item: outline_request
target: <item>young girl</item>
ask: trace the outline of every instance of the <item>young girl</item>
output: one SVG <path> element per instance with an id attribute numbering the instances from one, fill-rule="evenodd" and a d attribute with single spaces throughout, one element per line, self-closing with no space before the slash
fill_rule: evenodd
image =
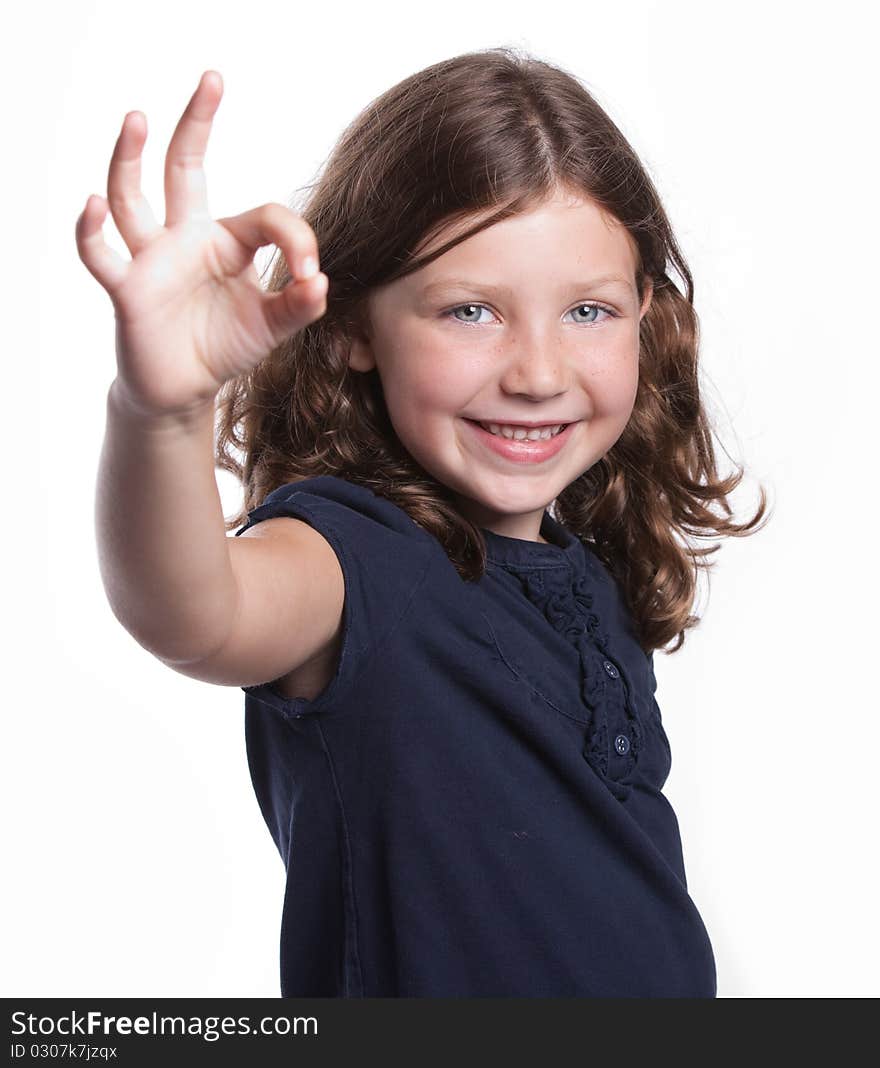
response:
<path id="1" fill-rule="evenodd" d="M 165 170 L 166 220 L 160 226 L 140 192 L 140 158 L 147 130 L 141 113 L 127 114 L 110 165 L 107 202 L 133 259 L 124 262 L 101 239 L 106 202 L 90 197 L 76 226 L 79 256 L 114 301 L 118 373 L 109 391 L 96 514 L 103 581 L 115 615 L 141 644 L 177 672 L 245 690 L 247 756 L 258 801 L 288 871 L 281 932 L 282 997 L 716 996 L 711 942 L 687 887 L 677 818 L 661 791 L 672 765 L 655 693 L 653 654 L 699 621 L 690 613 L 703 550 L 680 544 L 675 533 L 741 535 L 752 531 L 765 510 L 740 527 L 710 511 L 742 478 L 719 478 L 698 387 L 694 286 L 655 189 L 622 133 L 575 78 L 550 64 L 499 47 L 431 65 L 383 94 L 344 132 L 301 214 L 274 203 L 219 221 L 209 215 L 202 162 L 223 86 L 217 72 L 205 72 L 170 141 Z M 245 486 L 245 508 L 230 522 L 223 515 L 214 466 L 235 472 Z M 252 262 L 257 249 L 269 243 L 280 249 L 270 284 L 262 289 Z M 683 294 L 666 271 L 671 263 L 685 283 Z"/>

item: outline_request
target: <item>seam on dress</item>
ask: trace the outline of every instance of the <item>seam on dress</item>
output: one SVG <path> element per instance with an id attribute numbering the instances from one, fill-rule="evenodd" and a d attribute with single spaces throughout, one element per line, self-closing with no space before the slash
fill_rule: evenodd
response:
<path id="1" fill-rule="evenodd" d="M 288 728 L 293 732 L 297 730 L 292 720 L 312 721 L 318 733 L 323 751 L 327 760 L 342 824 L 344 847 L 343 897 L 345 914 L 345 950 L 344 971 L 345 997 L 364 997 L 363 975 L 358 946 L 358 929 L 356 895 L 354 887 L 354 868 L 351 853 L 348 825 L 338 779 L 329 745 L 324 732 L 320 714 L 313 716 L 293 716 L 282 710 L 282 716 Z M 380 648 L 382 643 L 391 636 L 406 616 L 430 569 L 432 561 L 430 559 L 416 581 L 399 617 L 386 632 L 376 650 Z M 349 990 L 354 985 L 356 993 L 350 995 Z"/>
<path id="2" fill-rule="evenodd" d="M 480 614 L 489 631 L 496 650 L 504 663 L 514 676 L 557 712 L 581 726 L 587 725 L 588 717 L 579 717 L 574 715 L 562 708 L 549 697 L 528 677 L 519 668 L 516 663 L 510 660 L 502 648 L 490 621 L 487 615 L 481 610 Z"/>
<path id="3" fill-rule="evenodd" d="M 563 560 L 552 563 L 531 563 L 525 562 L 521 563 L 505 560 L 500 560 L 487 554 L 487 560 L 496 566 L 507 570 L 526 571 L 543 571 L 563 569 L 571 570 L 571 566 L 567 561 Z"/>
<path id="4" fill-rule="evenodd" d="M 344 847 L 343 858 L 343 894 L 345 926 L 343 973 L 343 997 L 364 997 L 364 991 L 362 971 L 358 948 L 358 934 L 357 913 L 353 881 L 353 867 L 351 854 L 349 830 L 336 771 L 320 718 L 315 718 L 314 722 L 327 760 L 339 809 L 342 826 Z"/>

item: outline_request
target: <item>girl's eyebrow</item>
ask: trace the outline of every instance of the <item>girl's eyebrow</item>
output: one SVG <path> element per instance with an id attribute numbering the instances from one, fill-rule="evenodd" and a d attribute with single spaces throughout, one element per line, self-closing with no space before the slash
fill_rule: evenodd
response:
<path id="1" fill-rule="evenodd" d="M 480 290 L 490 293 L 509 295 L 511 290 L 508 286 L 496 286 L 464 279 L 450 279 L 437 280 L 425 286 L 422 291 L 423 295 L 427 296 L 440 291 L 455 288 L 460 288 L 468 290 Z M 571 283 L 567 288 L 580 291 L 623 286 L 631 294 L 635 292 L 635 288 L 630 280 L 618 274 L 607 274 L 583 282 Z"/>

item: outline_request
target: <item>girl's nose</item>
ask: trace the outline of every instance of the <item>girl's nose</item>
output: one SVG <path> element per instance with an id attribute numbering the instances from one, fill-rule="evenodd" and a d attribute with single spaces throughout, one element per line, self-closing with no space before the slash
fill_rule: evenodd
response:
<path id="1" fill-rule="evenodd" d="M 508 393 L 525 395 L 538 399 L 544 399 L 563 393 L 569 388 L 571 371 L 562 347 L 543 341 L 524 339 L 520 342 L 511 342 L 503 358 L 503 369 L 500 386 Z"/>

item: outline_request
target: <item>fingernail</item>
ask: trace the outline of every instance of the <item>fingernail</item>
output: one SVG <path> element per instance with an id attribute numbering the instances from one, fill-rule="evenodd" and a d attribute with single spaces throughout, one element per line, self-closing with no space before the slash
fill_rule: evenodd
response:
<path id="1" fill-rule="evenodd" d="M 306 279 L 312 277 L 318 273 L 318 260 L 313 256 L 307 256 L 302 261 L 300 267 L 299 278 Z"/>

